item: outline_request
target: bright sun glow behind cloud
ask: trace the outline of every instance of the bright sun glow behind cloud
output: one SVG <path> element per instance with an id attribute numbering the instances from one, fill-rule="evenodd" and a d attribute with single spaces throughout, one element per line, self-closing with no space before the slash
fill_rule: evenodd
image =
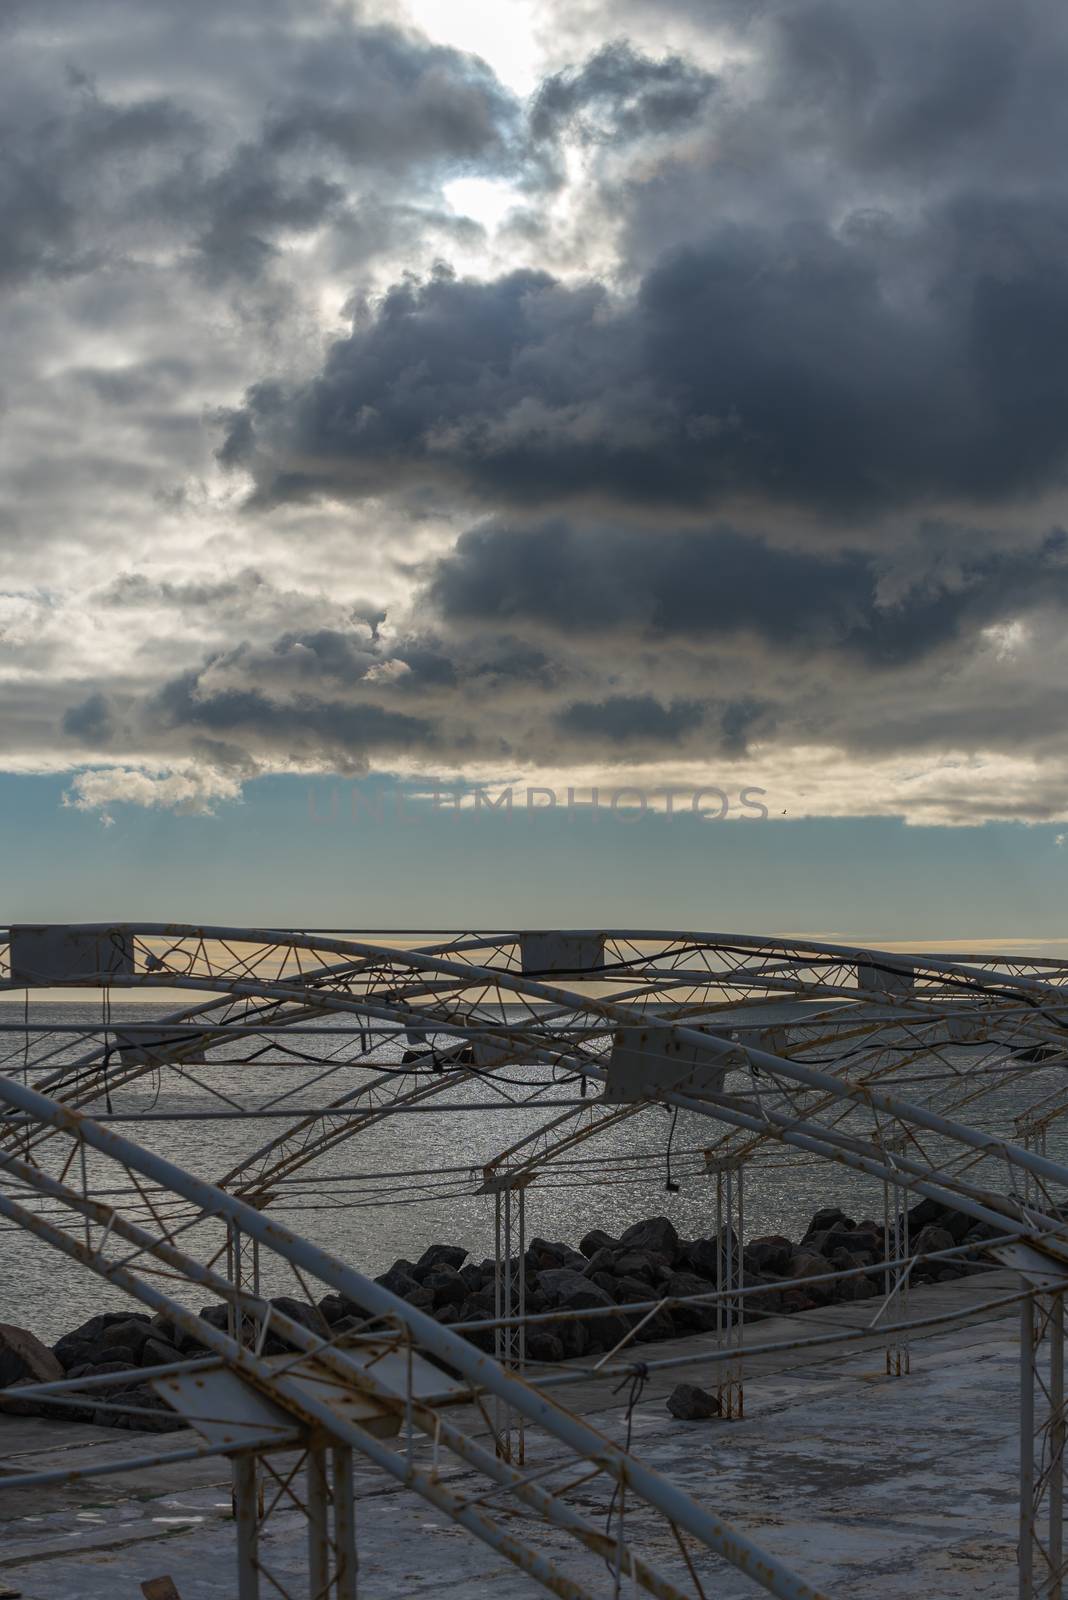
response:
<path id="1" fill-rule="evenodd" d="M 460 178 L 444 184 L 444 193 L 453 210 L 479 223 L 489 233 L 493 232 L 511 209 L 517 204 L 519 198 L 512 184 L 496 180 L 479 178 Z"/>
<path id="2" fill-rule="evenodd" d="M 501 80 L 519 94 L 528 94 L 537 83 L 539 54 L 535 38 L 534 7 L 530 0 L 495 0 L 489 5 L 483 0 L 408 0 L 407 9 L 413 23 L 436 41 L 478 55 L 490 65 Z"/>

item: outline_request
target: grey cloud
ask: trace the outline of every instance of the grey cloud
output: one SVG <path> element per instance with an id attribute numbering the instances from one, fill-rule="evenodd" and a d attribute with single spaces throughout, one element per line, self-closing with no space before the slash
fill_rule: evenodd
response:
<path id="1" fill-rule="evenodd" d="M 460 170 L 495 170 L 516 160 L 518 104 L 481 61 L 396 27 L 363 24 L 351 13 L 286 5 L 213 8 L 177 28 L 173 7 L 126 4 L 51 6 L 7 14 L 4 66 L 0 66 L 6 113 L 0 120 L 5 154 L 0 180 L 5 229 L 0 248 L 0 281 L 90 271 L 130 250 L 137 253 L 148 236 L 175 241 L 209 282 L 261 276 L 290 235 L 309 232 L 344 214 L 381 181 L 399 202 L 398 185 L 418 192 L 429 179 Z M 128 87 L 163 77 L 169 92 L 142 96 Z M 256 27 L 257 51 L 248 53 L 248 25 Z M 48 15 L 55 29 L 55 44 L 45 30 Z"/>
<path id="2" fill-rule="evenodd" d="M 679 130 L 693 120 L 717 85 L 715 77 L 674 54 L 657 60 L 637 51 L 628 41 L 616 41 L 597 50 L 582 65 L 557 72 L 540 84 L 530 110 L 530 132 L 535 141 L 559 141 L 565 134 L 586 143 L 616 143 Z"/>
<path id="3" fill-rule="evenodd" d="M 520 272 L 484 284 L 439 276 L 390 290 L 373 322 L 334 344 L 318 378 L 294 389 L 275 383 L 254 386 L 230 427 L 220 458 L 254 473 L 258 505 L 327 493 L 350 497 L 434 485 L 497 502 L 551 505 L 582 498 L 665 507 L 729 505 L 741 498 L 835 515 L 873 515 L 895 507 L 1029 496 L 1064 484 L 1068 438 L 1068 381 L 1059 352 L 1068 334 L 1067 231 L 1047 206 L 1021 202 L 1003 216 L 1019 242 L 1018 258 L 994 272 L 981 244 L 990 216 L 963 207 L 938 222 L 954 241 L 954 273 L 932 280 L 919 303 L 894 291 L 899 252 L 870 236 L 833 235 L 824 228 L 721 228 L 704 244 L 668 256 L 646 276 L 635 299 L 618 303 L 598 286 L 568 287 L 543 274 Z"/>
<path id="4" fill-rule="evenodd" d="M 68 709 L 63 715 L 62 722 L 63 731 L 69 737 L 94 747 L 108 746 L 115 732 L 110 701 L 103 693 L 96 691 L 79 704 Z"/>
<path id="5" fill-rule="evenodd" d="M 493 504 L 557 506 L 581 497 L 623 505 L 726 508 L 756 501 L 777 513 L 869 518 L 901 506 L 944 512 L 1063 491 L 1068 460 L 1068 384 L 1059 352 L 1068 334 L 1068 189 L 1061 154 L 1068 136 L 1068 12 L 1051 0 L 1026 0 L 1011 12 L 998 0 L 967 6 L 918 0 L 888 7 L 879 0 L 777 0 L 749 8 L 695 7 L 710 29 L 733 29 L 746 48 L 715 83 L 698 68 L 611 45 L 547 81 L 533 103 L 532 128 L 546 136 L 636 138 L 634 157 L 596 165 L 591 228 L 620 237 L 619 286 L 562 284 L 541 273 L 399 285 L 331 351 L 312 382 L 253 386 L 221 456 L 250 469 L 258 505 L 319 495 L 458 493 Z M 683 135 L 653 156 L 647 138 L 668 128 L 677 112 Z"/>
<path id="6" fill-rule="evenodd" d="M 288 152 L 314 145 L 331 149 L 356 167 L 396 173 L 417 164 L 468 166 L 494 156 L 504 160 L 518 139 L 518 105 L 488 68 L 475 58 L 388 27 L 334 30 L 301 48 L 286 79 L 287 92 L 280 107 L 269 116 L 263 139 L 269 149 Z"/>
<path id="7" fill-rule="evenodd" d="M 612 744 L 639 744 L 645 742 L 673 744 L 702 725 L 706 709 L 697 702 L 676 701 L 666 706 L 652 696 L 617 695 L 596 703 L 577 701 L 564 708 L 555 718 L 556 726 L 567 735 L 579 740 L 594 739 Z"/>
<path id="8" fill-rule="evenodd" d="M 223 690 L 216 693 L 200 694 L 198 673 L 190 671 L 164 685 L 146 708 L 147 721 L 165 731 L 194 733 L 217 741 L 223 739 L 254 757 L 262 749 L 276 759 L 284 750 L 294 759 L 318 760 L 332 759 L 347 767 L 366 767 L 373 758 L 388 760 L 389 755 L 415 750 L 431 755 L 438 741 L 429 721 L 368 702 L 333 701 L 310 695 L 279 701 L 255 688 Z"/>
<path id="9" fill-rule="evenodd" d="M 858 658 L 873 670 L 892 669 L 914 661 L 977 630 L 1045 606 L 1068 609 L 1068 535 L 1057 529 L 1028 549 L 1003 552 L 964 530 L 924 530 L 917 544 L 919 572 L 892 604 L 880 599 L 883 570 L 879 556 L 860 550 L 826 553 L 781 547 L 731 528 L 648 532 L 627 528 L 579 527 L 560 521 L 516 528 L 495 524 L 469 530 L 428 576 L 428 600 L 452 623 L 529 624 L 592 636 L 639 634 L 652 638 L 721 638 L 752 632 L 772 651 L 812 652 Z M 924 543 L 952 558 L 947 566 L 922 569 Z"/>

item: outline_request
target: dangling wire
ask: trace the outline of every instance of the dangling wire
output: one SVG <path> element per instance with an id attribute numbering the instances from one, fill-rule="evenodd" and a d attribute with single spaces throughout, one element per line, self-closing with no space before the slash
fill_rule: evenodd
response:
<path id="1" fill-rule="evenodd" d="M 665 1152 L 666 1172 L 665 1190 L 669 1193 L 679 1193 L 679 1184 L 672 1179 L 671 1164 L 671 1152 L 678 1116 L 679 1108 L 677 1104 L 673 1109 L 672 1119 Z"/>
<path id="2" fill-rule="evenodd" d="M 624 1451 L 630 1454 L 634 1411 L 640 1400 L 649 1376 L 649 1369 L 646 1363 L 638 1362 L 633 1364 L 621 1380 L 612 1390 L 613 1395 L 618 1394 L 626 1385 L 630 1385 L 626 1403 L 626 1426 Z M 607 1511 L 605 1529 L 606 1537 L 611 1538 L 611 1524 L 616 1501 L 620 1493 L 621 1483 L 617 1480 Z M 613 1568 L 609 1558 L 604 1556 L 606 1570 L 618 1583 L 621 1573 L 618 1568 Z"/>
<path id="3" fill-rule="evenodd" d="M 109 1035 L 111 1023 L 110 990 L 106 984 L 102 992 L 102 1015 L 104 1050 L 103 1055 L 103 1075 L 106 1109 L 110 1115 L 113 1111 L 109 1081 L 109 1069 L 112 1047 L 109 1042 Z"/>

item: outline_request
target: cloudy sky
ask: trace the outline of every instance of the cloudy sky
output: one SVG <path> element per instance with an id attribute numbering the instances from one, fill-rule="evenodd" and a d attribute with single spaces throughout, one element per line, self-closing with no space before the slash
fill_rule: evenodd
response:
<path id="1" fill-rule="evenodd" d="M 15 854 L 9 915 L 179 914 L 242 921 L 255 861 L 277 859 L 277 888 L 257 916 L 350 921 L 328 891 L 343 856 L 347 885 L 381 874 L 367 919 L 435 920 L 460 903 L 483 920 L 594 921 L 734 923 L 881 934 L 1057 931 L 1068 850 L 1066 447 L 1068 443 L 1068 11 L 1049 0 L 493 0 L 9 0 L 0 12 L 0 675 L 0 796 Z M 675 791 L 763 789 L 770 818 L 710 832 L 700 818 L 617 817 L 573 855 L 586 815 L 457 839 L 435 812 L 418 838 L 309 821 L 309 805 L 389 784 L 431 811 L 434 788 L 542 789 Z M 438 886 L 396 879 L 413 858 Z M 883 914 L 871 896 L 917 898 Z"/>

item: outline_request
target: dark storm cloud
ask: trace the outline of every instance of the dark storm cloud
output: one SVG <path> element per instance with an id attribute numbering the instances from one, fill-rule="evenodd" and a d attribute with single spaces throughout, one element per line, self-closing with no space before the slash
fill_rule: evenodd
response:
<path id="1" fill-rule="evenodd" d="M 896 292 L 892 272 L 900 251 L 868 233 L 836 236 L 821 225 L 790 230 L 723 227 L 706 243 L 669 255 L 646 276 L 635 299 L 619 305 L 602 288 L 565 286 L 540 273 L 520 272 L 483 284 L 439 275 L 427 283 L 396 285 L 372 322 L 333 345 L 322 373 L 307 386 L 258 385 L 232 421 L 221 459 L 253 471 L 260 505 L 322 493 L 353 496 L 436 483 L 491 500 L 544 506 L 584 497 L 661 507 L 725 504 L 742 496 L 842 516 L 955 498 L 986 500 L 1031 494 L 1063 484 L 1068 442 L 1068 371 L 1060 355 L 1068 338 L 1068 212 L 1023 201 L 992 214 L 987 206 L 958 206 L 938 224 L 953 253 L 919 301 Z M 994 269 L 987 244 L 996 222 L 1018 243 L 1016 259 Z"/>
<path id="2" fill-rule="evenodd" d="M 718 761 L 819 746 L 860 753 L 842 805 L 866 806 L 867 756 L 987 749 L 1062 759 L 1068 561 L 1063 522 L 1068 413 L 1067 11 L 1044 0 L 615 0 L 585 49 L 540 85 L 525 112 L 475 59 L 327 0 L 37 0 L 0 9 L 1 279 L 8 288 L 0 474 L 18 505 L 20 547 L 0 581 L 0 640 L 10 691 L 3 738 L 14 759 L 201 764 L 225 774 L 320 765 L 516 770 Z M 519 206 L 495 233 L 457 214 L 442 183 L 461 174 L 508 178 Z M 460 277 L 436 258 L 482 251 L 485 265 Z M 636 40 L 608 44 L 633 19 Z"/>
<path id="3" fill-rule="evenodd" d="M 209 280 L 253 279 L 274 261 L 283 241 L 345 217 L 361 191 L 379 182 L 416 187 L 429 176 L 515 164 L 519 140 L 517 104 L 481 61 L 397 28 L 361 25 L 350 13 L 310 15 L 306 6 L 208 8 L 200 23 L 177 28 L 173 6 L 122 4 L 84 6 L 44 5 L 7 16 L 1 121 L 0 199 L 5 225 L 0 245 L 0 282 L 87 272 L 119 255 L 130 244 L 125 229 L 175 239 Z M 125 69 L 137 83 L 162 77 L 174 84 L 168 94 L 131 95 L 122 82 Z M 248 54 L 248 23 L 256 27 L 257 51 Z M 41 27 L 56 28 L 56 50 Z"/>
<path id="4" fill-rule="evenodd" d="M 328 32 L 300 51 L 287 78 L 287 96 L 265 124 L 264 143 L 271 150 L 289 153 L 327 148 L 355 167 L 396 173 L 420 164 L 444 165 L 482 162 L 493 153 L 503 160 L 519 137 L 518 106 L 483 63 L 462 53 L 384 26 Z"/>
<path id="5" fill-rule="evenodd" d="M 556 715 L 555 722 L 561 731 L 577 739 L 622 744 L 649 742 L 673 744 L 700 727 L 705 717 L 705 707 L 693 702 L 677 701 L 666 706 L 652 696 L 629 696 L 617 695 L 597 703 L 573 702 Z"/>
<path id="6" fill-rule="evenodd" d="M 437 742 L 432 725 L 424 719 L 400 713 L 373 703 L 331 700 L 313 694 L 280 700 L 256 688 L 221 689 L 217 692 L 202 693 L 198 673 L 190 671 L 164 685 L 147 708 L 148 719 L 164 729 L 230 740 L 237 748 L 288 750 L 295 757 L 333 757 L 348 763 L 364 763 L 375 756 L 382 758 L 401 752 L 416 750 L 431 753 Z"/>
<path id="7" fill-rule="evenodd" d="M 658 60 L 642 54 L 625 40 L 602 46 L 582 66 L 569 68 L 545 79 L 534 96 L 530 113 L 530 130 L 535 141 L 559 141 L 565 134 L 586 143 L 619 142 L 675 131 L 692 121 L 716 86 L 716 78 L 674 54 Z"/>
<path id="8" fill-rule="evenodd" d="M 78 705 L 69 708 L 64 714 L 62 720 L 63 732 L 69 737 L 92 747 L 106 746 L 111 740 L 115 731 L 110 702 L 104 694 L 98 691 L 90 695 Z"/>
<path id="9" fill-rule="evenodd" d="M 770 651 L 838 652 L 863 661 L 872 671 L 904 665 L 983 627 L 1046 606 L 1068 608 L 1068 536 L 1058 529 L 1028 550 L 1000 553 L 963 530 L 926 530 L 924 544 L 941 546 L 951 558 L 943 570 L 927 570 L 891 604 L 879 598 L 884 572 L 878 557 L 859 550 L 828 554 L 781 548 L 731 529 L 644 532 L 628 528 L 576 527 L 561 521 L 527 527 L 485 526 L 469 530 L 429 576 L 428 598 L 452 623 L 531 624 L 594 638 L 616 635 L 707 640 L 753 633 Z"/>
<path id="10" fill-rule="evenodd" d="M 876 516 L 891 508 L 1016 500 L 1064 488 L 1068 441 L 1068 187 L 1061 154 L 1068 139 L 1068 13 L 1048 1 L 952 3 L 756 5 L 738 35 L 748 52 L 717 80 L 673 57 L 657 62 L 625 45 L 602 47 L 585 64 L 549 78 L 532 103 L 534 134 L 635 142 L 635 157 L 601 171 L 596 227 L 621 230 L 621 275 L 638 277 L 632 294 L 526 271 L 488 280 L 401 283 L 332 350 L 313 382 L 254 386 L 230 429 L 222 457 L 253 472 L 259 505 L 308 496 L 451 490 L 492 503 L 556 505 L 581 497 L 662 508 L 752 503 L 837 517 Z M 735 8 L 700 7 L 709 28 L 738 26 Z M 675 118 L 685 136 L 650 153 Z"/>
<path id="11" fill-rule="evenodd" d="M 97 236 L 98 207 L 116 199 L 123 210 L 127 200 L 113 191 L 115 185 L 150 181 L 161 163 L 200 144 L 196 120 L 168 98 L 156 96 L 121 105 L 107 103 L 83 84 L 68 81 L 51 107 L 24 108 L 17 117 L 9 101 L 0 117 L 0 139 L 5 156 L 0 163 L 0 211 L 5 223 L 0 238 L 0 282 L 14 283 L 38 275 L 60 277 L 96 268 L 109 254 L 107 241 Z"/>

